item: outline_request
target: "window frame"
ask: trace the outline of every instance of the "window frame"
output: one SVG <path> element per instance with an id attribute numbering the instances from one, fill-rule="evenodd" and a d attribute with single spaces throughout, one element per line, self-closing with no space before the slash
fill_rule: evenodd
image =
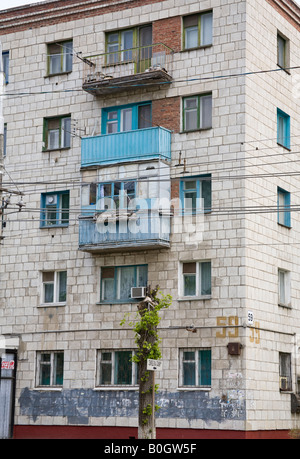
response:
<path id="1" fill-rule="evenodd" d="M 4 159 L 7 155 L 7 123 L 4 123 L 3 140 L 3 157 Z"/>
<path id="2" fill-rule="evenodd" d="M 96 212 L 103 212 L 111 210 L 121 210 L 128 209 L 129 200 L 134 200 L 137 196 L 137 179 L 131 179 L 133 180 L 127 179 L 129 180 L 122 181 L 104 182 L 98 183 L 97 190 L 97 197 Z M 110 186 L 111 190 L 110 195 L 105 196 L 101 196 L 101 189 L 106 186 Z M 132 183 L 134 186 L 134 191 L 128 194 L 126 193 L 125 184 Z M 119 194 L 115 194 L 115 190 L 117 183 L 120 187 Z M 106 204 L 105 200 L 107 199 L 110 201 L 106 202 L 111 204 L 110 208 L 106 209 Z M 116 204 L 116 200 L 119 195 L 119 205 Z M 127 196 L 126 203 L 125 200 L 126 195 Z"/>
<path id="3" fill-rule="evenodd" d="M 71 149 L 71 139 L 72 135 L 71 130 L 71 116 L 69 113 L 68 115 L 64 115 L 52 117 L 48 117 L 44 118 L 43 137 L 43 151 L 53 151 Z M 51 131 L 58 131 L 58 146 L 51 146 L 50 142 L 49 133 Z M 65 143 L 63 132 L 65 129 L 64 124 L 66 120 L 69 125 L 69 131 L 67 131 L 67 140 Z M 58 122 L 58 128 L 54 129 L 49 129 L 49 123 L 54 122 Z"/>
<path id="4" fill-rule="evenodd" d="M 150 117 L 149 124 L 148 128 L 152 126 L 152 101 L 146 101 L 140 103 L 132 104 L 128 104 L 120 106 L 108 107 L 102 108 L 102 116 L 101 131 L 101 135 L 109 135 L 116 134 L 124 132 L 129 132 L 140 129 L 147 129 L 147 127 L 139 127 L 139 108 L 145 106 L 150 106 Z M 122 122 L 124 118 L 124 112 L 132 109 L 131 124 L 131 129 L 124 130 L 122 126 Z M 115 132 L 108 132 L 107 126 L 110 122 L 110 124 L 115 124 L 117 129 Z M 116 118 L 110 120 L 108 119 L 109 113 L 114 113 L 112 112 L 116 112 Z"/>
<path id="5" fill-rule="evenodd" d="M 7 85 L 9 82 L 9 67 L 10 61 L 9 54 L 10 54 L 8 50 L 6 51 L 2 51 L 2 65 L 3 71 L 5 75 L 5 84 Z"/>
<path id="6" fill-rule="evenodd" d="M 71 73 L 73 69 L 73 39 L 68 40 L 60 41 L 51 43 L 47 43 L 47 76 L 61 75 L 64 74 Z M 51 56 L 60 56 L 60 71 L 56 72 L 51 71 Z M 60 53 L 50 53 L 50 47 L 58 46 L 60 49 Z M 69 53 L 71 56 L 69 63 L 67 57 L 66 57 Z M 66 46 L 70 44 L 72 46 L 69 48 Z M 71 48 L 71 53 L 70 51 Z"/>
<path id="7" fill-rule="evenodd" d="M 101 267 L 100 278 L 100 304 L 114 304 L 138 302 L 139 300 L 134 298 L 128 297 L 130 298 L 121 297 L 121 290 L 120 286 L 121 282 L 121 275 L 122 269 L 130 268 L 134 268 L 134 284 L 129 287 L 146 287 L 148 282 L 148 264 L 140 264 L 138 265 L 133 265 L 111 266 L 105 266 Z M 113 285 L 112 283 L 113 291 L 113 298 L 105 299 L 105 279 L 113 279 Z M 139 285 L 139 268 L 147 268 L 146 276 L 147 280 L 146 285 Z M 114 270 L 114 275 L 109 277 L 103 277 L 103 270 Z"/>
<path id="8" fill-rule="evenodd" d="M 281 306 L 291 308 L 291 272 L 280 268 L 278 270 L 278 305 Z"/>
<path id="9" fill-rule="evenodd" d="M 124 29 L 120 29 L 113 31 L 106 32 L 105 37 L 105 50 L 106 58 L 105 62 L 108 66 L 112 65 L 116 65 L 124 63 L 128 63 L 133 61 L 132 49 L 137 47 L 138 27 L 131 27 Z M 132 48 L 127 48 L 123 47 L 124 45 L 124 34 L 131 32 L 132 30 Z M 109 37 L 113 35 L 118 35 L 118 40 L 109 43 Z M 114 51 L 109 51 L 110 44 L 113 47 L 119 47 Z M 111 54 L 117 57 L 117 59 L 110 60 L 109 55 Z M 125 58 L 126 53 L 131 52 L 131 57 Z"/>
<path id="10" fill-rule="evenodd" d="M 70 194 L 69 189 L 65 191 L 53 192 L 41 193 L 41 206 L 40 227 L 42 228 L 69 227 L 70 203 Z M 53 208 L 52 212 L 56 214 L 55 223 L 53 224 L 49 224 L 47 223 L 50 219 L 47 218 L 47 213 L 48 211 L 46 201 L 48 196 L 52 196 L 52 195 L 57 197 L 57 198 L 54 210 L 54 205 L 52 206 Z M 68 197 L 68 207 L 64 208 L 62 207 L 63 201 L 63 197 Z M 67 214 L 67 219 L 62 218 L 63 214 Z M 49 209 L 50 213 L 52 211 Z"/>
<path id="11" fill-rule="evenodd" d="M 290 69 L 289 71 L 290 63 L 290 40 L 284 35 L 281 32 L 277 31 L 277 63 L 278 67 L 282 68 L 286 73 L 290 74 Z M 280 40 L 283 44 L 283 56 L 281 56 L 281 53 Z M 283 60 L 283 62 L 280 61 Z"/>
<path id="12" fill-rule="evenodd" d="M 208 92 L 206 93 L 198 94 L 187 96 L 182 98 L 182 131 L 188 133 L 188 132 L 201 131 L 212 129 L 213 107 L 213 101 L 212 92 Z M 205 98 L 208 98 L 208 95 L 211 103 L 210 108 L 210 115 L 209 122 L 207 122 L 206 117 L 203 121 L 203 102 Z M 192 111 L 196 112 L 197 119 L 196 126 L 188 129 L 186 125 L 188 124 L 186 118 L 187 113 L 192 112 Z M 196 108 L 187 108 L 186 105 L 187 100 L 196 99 Z"/>
<path id="13" fill-rule="evenodd" d="M 212 353 L 211 348 L 187 348 L 179 349 L 179 389 L 211 389 L 212 385 Z M 194 363 L 194 384 L 185 384 L 186 380 L 185 363 Z M 194 353 L 195 355 L 193 360 L 186 360 L 184 354 L 187 353 Z M 202 370 L 201 362 L 204 361 L 205 353 L 208 360 L 207 367 Z M 208 372 L 209 374 L 205 376 L 205 372 Z M 200 372 L 198 371 L 200 366 Z M 204 380 L 202 385 L 202 380 Z"/>
<path id="14" fill-rule="evenodd" d="M 290 115 L 289 115 L 281 110 L 282 109 L 277 108 L 277 144 L 289 150 L 290 150 L 290 135 L 291 137 L 290 128 L 291 130 L 290 125 L 291 124 L 290 119 Z"/>
<path id="15" fill-rule="evenodd" d="M 56 270 L 58 271 L 51 270 L 47 271 L 41 271 L 41 305 L 44 307 L 58 306 L 62 305 L 62 306 L 66 305 L 67 301 L 67 270 Z M 46 285 L 53 285 L 53 291 L 51 294 L 54 301 L 46 301 Z M 61 278 L 61 274 L 65 274 L 65 285 L 63 286 L 65 291 L 65 299 L 60 301 L 61 285 L 62 280 Z M 53 274 L 53 280 L 44 280 L 44 276 Z"/>
<path id="16" fill-rule="evenodd" d="M 183 16 L 182 21 L 182 41 L 183 51 L 185 51 L 213 46 L 213 9 L 196 13 L 185 16 Z M 203 28 L 203 20 L 204 16 L 208 16 L 209 14 L 211 17 L 211 41 L 203 44 L 202 30 Z M 187 43 L 187 29 L 191 29 L 193 26 L 194 30 L 197 26 L 197 45 L 192 47 L 186 47 Z M 198 16 L 197 25 L 191 26 L 185 26 L 185 19 L 193 17 Z"/>
<path id="17" fill-rule="evenodd" d="M 96 387 L 108 389 L 118 387 L 136 387 L 138 384 L 138 365 L 133 361 L 133 357 L 136 351 L 132 349 L 101 349 L 97 351 L 96 383 Z M 128 373 L 130 371 L 131 375 L 130 382 L 127 381 L 123 383 L 117 381 L 119 376 L 117 373 L 118 368 L 117 359 L 117 353 L 131 353 L 128 363 L 131 367 L 127 369 Z M 110 382 L 103 382 L 102 375 L 103 377 L 103 369 L 104 365 L 110 366 Z M 111 354 L 110 359 L 102 360 L 103 354 Z"/>
<path id="18" fill-rule="evenodd" d="M 47 388 L 63 388 L 64 370 L 64 351 L 38 351 L 36 357 L 36 387 Z M 62 380 L 61 384 L 54 384 L 54 382 L 57 382 L 57 360 L 58 356 L 62 356 L 62 372 L 61 376 Z M 42 370 L 42 365 L 49 366 L 49 384 L 42 384 L 42 379 L 41 381 L 43 371 Z M 42 355 L 50 355 L 50 360 L 48 361 L 42 360 Z"/>
<path id="19" fill-rule="evenodd" d="M 192 177 L 186 177 L 180 181 L 179 191 L 181 207 L 183 215 L 194 215 L 198 213 L 202 213 L 207 214 L 211 212 L 212 204 L 212 186 L 211 174 Z M 189 194 L 194 193 L 196 194 L 196 208 L 192 207 L 192 210 L 185 205 L 186 201 L 185 195 Z M 193 182 L 196 181 L 196 187 L 192 189 L 186 189 L 185 187 L 187 182 Z M 207 186 L 207 190 L 203 189 Z M 197 205 L 200 204 L 200 206 Z"/>
<path id="20" fill-rule="evenodd" d="M 277 223 L 281 226 L 283 226 L 287 228 L 291 228 L 291 193 L 285 190 L 280 187 L 277 187 Z M 284 202 L 282 205 L 280 202 L 282 196 Z"/>
<path id="21" fill-rule="evenodd" d="M 200 299 L 211 299 L 212 295 L 212 265 L 211 260 L 189 260 L 185 261 L 181 261 L 179 267 L 179 299 L 187 300 Z M 185 280 L 188 277 L 195 277 L 195 293 L 191 294 L 185 295 L 185 290 L 186 284 Z M 210 273 L 209 280 L 209 293 L 203 291 L 204 277 L 203 279 L 204 274 L 203 269 L 205 265 L 210 268 L 209 273 Z M 188 265 L 195 264 L 195 272 L 189 272 L 184 273 L 184 265 Z"/>
<path id="22" fill-rule="evenodd" d="M 284 390 L 280 388 L 281 391 L 285 391 L 289 392 L 292 391 L 292 357 L 291 353 L 281 352 L 279 352 L 279 380 L 282 378 L 287 378 L 287 388 Z"/>

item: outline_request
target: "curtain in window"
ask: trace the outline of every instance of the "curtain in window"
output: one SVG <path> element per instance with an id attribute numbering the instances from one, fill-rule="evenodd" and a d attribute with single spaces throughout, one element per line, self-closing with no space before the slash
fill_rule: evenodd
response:
<path id="1" fill-rule="evenodd" d="M 148 269 L 147 266 L 139 266 L 137 269 L 137 287 L 143 287 L 147 286 L 148 279 L 147 278 Z"/>
<path id="2" fill-rule="evenodd" d="M 201 96 L 201 104 L 200 123 L 200 127 L 204 129 L 206 128 L 210 128 L 212 125 L 212 97 L 211 95 L 207 95 L 205 96 Z"/>
<path id="3" fill-rule="evenodd" d="M 209 45 L 212 44 L 212 13 L 210 12 L 211 13 L 203 14 L 201 16 L 201 46 Z"/>
<path id="4" fill-rule="evenodd" d="M 44 386 L 45 385 L 50 385 L 51 364 L 51 355 L 49 354 L 41 354 L 40 361 L 40 377 L 39 384 Z"/>
<path id="5" fill-rule="evenodd" d="M 121 299 L 130 299 L 131 297 L 131 287 L 135 286 L 135 267 L 121 267 L 123 268 L 118 268 L 118 298 Z"/>
<path id="6" fill-rule="evenodd" d="M 64 358 L 64 354 L 62 353 L 55 353 L 54 356 L 54 379 L 53 384 L 56 385 L 63 385 L 63 374 Z"/>
<path id="7" fill-rule="evenodd" d="M 62 69 L 62 65 L 61 61 L 62 51 L 61 46 L 58 44 L 52 44 L 50 45 L 49 46 L 49 51 L 50 57 L 49 55 L 50 63 L 49 74 L 54 74 L 61 73 Z"/>
<path id="8" fill-rule="evenodd" d="M 62 121 L 62 135 L 61 133 L 62 138 L 61 142 L 62 144 L 61 146 L 65 148 L 70 147 L 71 141 L 71 118 L 69 117 L 67 118 L 63 118 Z"/>
<path id="9" fill-rule="evenodd" d="M 68 42 L 63 44 L 64 49 L 63 66 L 63 71 L 67 72 L 72 70 L 73 52 L 73 44 L 72 42 Z"/>
<path id="10" fill-rule="evenodd" d="M 211 384 L 211 350 L 200 350 L 198 358 L 199 358 L 198 365 L 198 384 L 204 386 L 210 386 Z"/>
<path id="11" fill-rule="evenodd" d="M 210 295 L 211 293 L 211 262 L 205 262 L 201 263 L 201 295 Z"/>
<path id="12" fill-rule="evenodd" d="M 61 195 L 61 224 L 65 224 L 69 223 L 69 193 L 66 193 Z"/>
<path id="13" fill-rule="evenodd" d="M 66 289 L 67 285 L 67 272 L 65 271 L 61 272 L 59 272 L 58 275 L 59 288 L 58 293 L 58 301 L 61 302 L 65 302 L 66 300 L 67 293 Z"/>
<path id="14" fill-rule="evenodd" d="M 102 352 L 101 358 L 100 369 L 100 384 L 106 385 L 107 384 L 111 384 L 112 382 L 111 378 L 112 368 L 112 353 L 110 352 Z"/>
<path id="15" fill-rule="evenodd" d="M 115 376 L 114 378 L 115 384 L 128 384 L 128 385 L 132 383 L 132 372 L 131 351 L 116 351 L 115 354 Z"/>
<path id="16" fill-rule="evenodd" d="M 204 212 L 210 212 L 211 210 L 211 180 L 210 178 L 206 180 L 203 180 L 202 183 L 202 196 L 204 207 Z"/>
<path id="17" fill-rule="evenodd" d="M 195 375 L 196 362 L 195 361 L 195 352 L 191 351 L 186 351 L 184 352 L 183 353 L 183 385 L 186 386 L 193 386 L 196 384 Z"/>

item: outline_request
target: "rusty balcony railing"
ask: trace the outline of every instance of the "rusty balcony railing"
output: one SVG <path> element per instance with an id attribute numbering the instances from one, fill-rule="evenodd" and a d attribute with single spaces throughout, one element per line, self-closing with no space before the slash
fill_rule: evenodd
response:
<path id="1" fill-rule="evenodd" d="M 131 88 L 135 89 L 139 87 L 150 86 L 172 82 L 172 76 L 173 50 L 167 46 L 161 43 L 151 45 L 122 50 L 86 57 L 83 59 L 86 64 L 83 79 L 83 89 L 91 94 L 98 95 L 107 94 L 127 90 Z"/>

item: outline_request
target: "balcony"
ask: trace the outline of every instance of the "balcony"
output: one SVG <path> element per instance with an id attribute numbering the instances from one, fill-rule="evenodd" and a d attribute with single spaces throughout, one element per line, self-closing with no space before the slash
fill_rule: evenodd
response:
<path id="1" fill-rule="evenodd" d="M 105 214 L 95 214 L 94 216 L 80 217 L 79 222 L 79 249 L 83 251 L 94 253 L 130 250 L 130 251 L 166 248 L 170 247 L 170 215 L 162 215 L 158 212 L 148 210 L 141 213 L 129 215 L 111 215 L 105 212 Z"/>
<path id="2" fill-rule="evenodd" d="M 104 135 L 82 138 L 81 151 L 81 167 L 99 166 L 136 161 L 158 159 L 171 160 L 171 131 L 161 127 L 155 127 Z"/>
<path id="3" fill-rule="evenodd" d="M 173 56 L 173 50 L 161 43 L 146 46 L 134 48 L 91 56 L 86 57 L 82 59 L 86 65 L 83 78 L 83 90 L 95 96 L 113 94 L 141 88 L 156 87 L 161 84 L 168 85 L 172 82 L 171 71 Z"/>

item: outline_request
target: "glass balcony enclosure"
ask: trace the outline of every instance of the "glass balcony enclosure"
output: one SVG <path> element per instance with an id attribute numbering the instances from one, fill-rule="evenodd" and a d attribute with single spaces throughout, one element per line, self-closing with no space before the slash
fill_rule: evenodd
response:
<path id="1" fill-rule="evenodd" d="M 110 168 L 103 168 L 99 173 L 98 182 L 83 182 L 81 188 L 81 215 L 79 219 L 79 249 L 91 252 L 96 252 L 116 250 L 135 250 L 165 247 L 169 247 L 170 235 L 170 165 L 163 161 L 150 161 L 146 163 L 139 163 L 135 170 L 135 178 L 130 172 L 131 164 Z"/>

